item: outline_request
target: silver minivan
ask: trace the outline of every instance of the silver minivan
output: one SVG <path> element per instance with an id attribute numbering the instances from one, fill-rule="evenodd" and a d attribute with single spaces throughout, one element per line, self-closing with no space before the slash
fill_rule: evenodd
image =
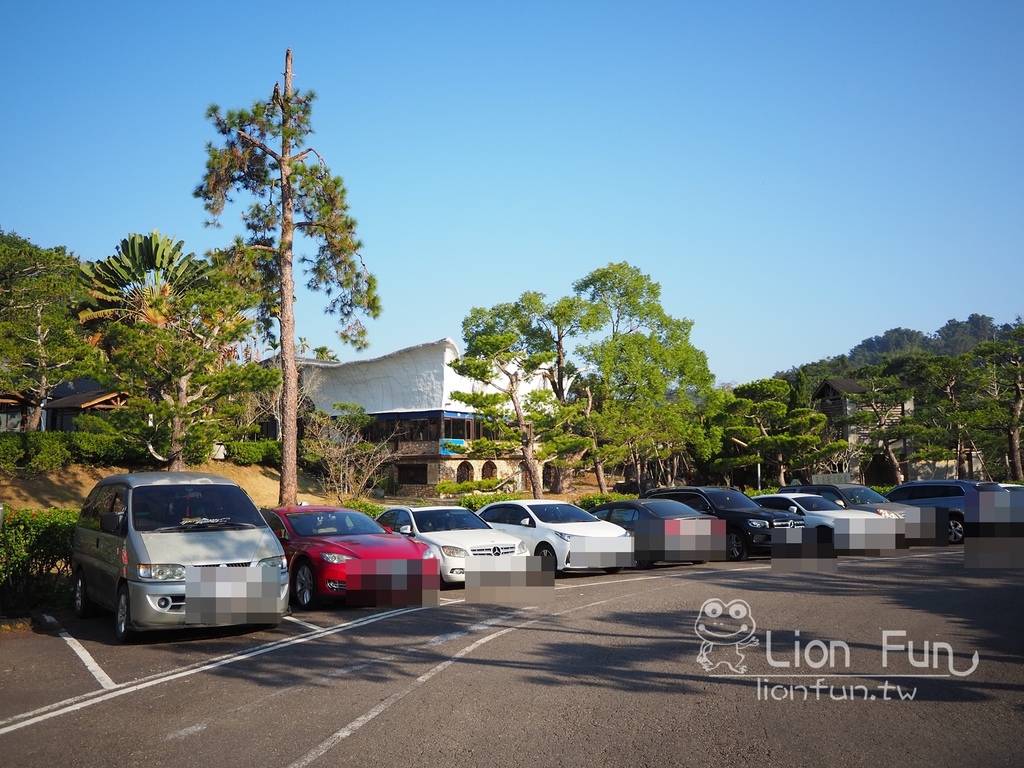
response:
<path id="1" fill-rule="evenodd" d="M 72 565 L 74 609 L 79 617 L 87 617 L 98 606 L 114 611 L 116 637 L 124 643 L 138 630 L 194 626 L 219 626 L 245 624 L 276 626 L 282 619 L 288 604 L 288 570 L 283 548 L 248 495 L 235 482 L 213 474 L 189 472 L 144 472 L 110 476 L 98 482 L 84 503 L 74 534 Z"/>

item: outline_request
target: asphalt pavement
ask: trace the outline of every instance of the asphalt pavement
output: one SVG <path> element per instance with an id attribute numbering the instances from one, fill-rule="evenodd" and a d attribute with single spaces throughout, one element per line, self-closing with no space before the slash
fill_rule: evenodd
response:
<path id="1" fill-rule="evenodd" d="M 117 645 L 110 615 L 82 621 L 61 615 L 55 624 L 0 636 L 0 752 L 9 766 L 132 766 L 479 765 L 513 766 L 722 765 L 1020 766 L 1024 760 L 1019 735 L 1024 725 L 1024 570 L 965 570 L 962 550 L 936 548 L 892 558 L 841 558 L 837 573 L 778 573 L 768 559 L 569 576 L 556 580 L 554 600 L 533 605 L 482 605 L 462 603 L 462 590 L 445 590 L 441 606 L 376 610 L 332 607 L 293 616 L 272 632 L 231 629 L 146 634 L 135 645 Z"/>

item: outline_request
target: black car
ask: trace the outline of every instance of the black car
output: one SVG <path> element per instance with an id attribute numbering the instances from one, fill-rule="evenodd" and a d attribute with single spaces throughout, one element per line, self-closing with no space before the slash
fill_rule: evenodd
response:
<path id="1" fill-rule="evenodd" d="M 784 528 L 805 527 L 805 521 L 799 515 L 786 511 L 764 509 L 738 489 L 722 487 L 679 486 L 653 489 L 645 492 L 641 497 L 646 499 L 665 498 L 680 501 L 698 511 L 727 521 L 727 561 L 740 561 L 746 559 L 751 552 L 771 552 L 772 528 Z"/>
<path id="2" fill-rule="evenodd" d="M 944 479 L 911 481 L 895 487 L 887 494 L 887 498 L 892 501 L 924 508 L 933 508 L 947 511 L 949 516 L 949 545 L 962 544 L 964 537 L 965 506 L 969 503 L 974 503 L 977 507 L 977 493 L 1009 493 L 1006 489 L 997 483 L 973 480 Z"/>
<path id="3" fill-rule="evenodd" d="M 686 519 L 704 519 L 706 516 L 681 502 L 665 498 L 652 499 L 620 500 L 605 503 L 589 510 L 592 515 L 625 528 L 635 537 L 638 526 L 643 529 L 645 523 L 656 523 L 660 521 Z M 657 552 L 646 549 L 637 552 L 636 568 L 649 568 L 659 561 L 676 561 L 665 553 L 664 548 Z M 702 559 L 680 561 L 701 564 L 708 561 Z"/>

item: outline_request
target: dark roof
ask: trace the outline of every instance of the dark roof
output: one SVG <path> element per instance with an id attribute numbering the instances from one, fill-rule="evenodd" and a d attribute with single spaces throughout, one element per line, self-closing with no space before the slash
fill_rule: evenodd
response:
<path id="1" fill-rule="evenodd" d="M 867 391 L 861 384 L 854 379 L 846 378 L 838 378 L 834 379 L 826 379 L 822 381 L 811 396 L 812 401 L 847 394 L 862 394 Z"/>

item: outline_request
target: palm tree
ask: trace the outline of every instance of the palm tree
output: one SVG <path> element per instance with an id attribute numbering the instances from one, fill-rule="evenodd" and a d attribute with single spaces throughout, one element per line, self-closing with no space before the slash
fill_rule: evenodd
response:
<path id="1" fill-rule="evenodd" d="M 121 242 L 115 254 L 102 261 L 82 263 L 82 268 L 92 302 L 78 313 L 80 322 L 94 326 L 100 321 L 120 321 L 166 327 L 179 321 L 188 308 L 179 306 L 178 299 L 207 276 L 213 266 L 193 253 L 184 253 L 183 241 L 176 242 L 155 230 L 149 235 L 132 234 Z"/>

